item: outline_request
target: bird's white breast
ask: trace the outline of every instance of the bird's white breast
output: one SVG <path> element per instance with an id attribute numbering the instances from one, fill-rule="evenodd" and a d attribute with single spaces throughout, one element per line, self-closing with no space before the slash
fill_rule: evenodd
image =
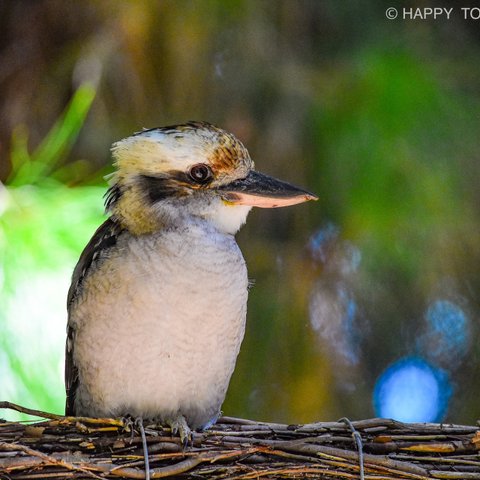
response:
<path id="1" fill-rule="evenodd" d="M 248 282 L 245 262 L 233 236 L 223 234 L 206 222 L 186 222 L 176 228 L 137 237 L 126 235 L 120 237 L 116 247 L 96 272 L 87 277 L 71 320 L 76 329 L 74 357 L 79 369 L 80 385 L 76 400 L 78 410 L 93 415 L 123 415 L 128 414 L 165 420 L 182 413 L 193 428 L 201 426 L 217 415 L 224 398 L 244 333 Z"/>

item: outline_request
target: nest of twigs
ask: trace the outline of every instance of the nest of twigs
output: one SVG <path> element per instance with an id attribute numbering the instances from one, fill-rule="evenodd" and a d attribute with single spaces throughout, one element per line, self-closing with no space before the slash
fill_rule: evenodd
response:
<path id="1" fill-rule="evenodd" d="M 373 480 L 408 479 L 480 479 L 480 432 L 478 427 L 447 424 L 406 424 L 386 419 L 374 419 L 350 422 L 347 418 L 336 422 L 323 422 L 301 425 L 288 425 L 224 417 L 209 430 L 194 434 L 192 445 L 183 448 L 178 437 L 172 436 L 169 429 L 154 425 L 145 425 L 150 478 L 170 477 L 192 479 L 314 478 L 321 479 L 368 479 Z M 145 460 L 141 437 L 132 423 L 124 420 L 66 417 L 35 411 L 0 401 L 0 408 L 9 408 L 49 419 L 34 423 L 0 422 L 0 479 L 101 478 L 145 478 Z"/>

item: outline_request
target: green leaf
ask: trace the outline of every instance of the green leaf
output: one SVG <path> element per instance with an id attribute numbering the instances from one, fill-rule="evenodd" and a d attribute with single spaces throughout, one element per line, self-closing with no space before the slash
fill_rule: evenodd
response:
<path id="1" fill-rule="evenodd" d="M 27 147 L 27 134 L 25 130 L 20 130 L 15 133 L 12 139 L 12 163 L 13 171 L 8 183 L 16 186 L 37 183 L 51 172 L 70 151 L 82 127 L 95 96 L 95 88 L 89 84 L 83 84 L 78 88 L 64 112 L 51 129 L 43 141 L 29 157 Z"/>

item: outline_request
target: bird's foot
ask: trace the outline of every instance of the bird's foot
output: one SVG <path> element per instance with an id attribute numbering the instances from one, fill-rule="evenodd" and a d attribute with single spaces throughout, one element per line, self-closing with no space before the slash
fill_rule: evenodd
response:
<path id="1" fill-rule="evenodd" d="M 184 449 L 188 446 L 188 444 L 192 442 L 192 432 L 184 416 L 179 414 L 178 416 L 171 420 L 167 420 L 167 424 L 171 427 L 172 436 L 173 435 L 179 434 L 181 443 Z"/>
<path id="2" fill-rule="evenodd" d="M 135 422 L 133 418 L 129 415 L 123 417 L 121 417 L 120 420 L 123 424 L 123 428 L 125 432 L 129 432 L 130 434 L 130 444 L 131 442 L 132 444 L 135 433 Z"/>

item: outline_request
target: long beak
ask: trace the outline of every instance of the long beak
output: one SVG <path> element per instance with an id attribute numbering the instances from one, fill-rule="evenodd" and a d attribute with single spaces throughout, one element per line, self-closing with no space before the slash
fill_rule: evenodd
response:
<path id="1" fill-rule="evenodd" d="M 237 205 L 243 205 L 254 206 L 264 208 L 270 208 L 283 207 L 293 205 L 311 200 L 319 200 L 316 195 L 300 188 L 272 177 L 252 170 L 246 177 L 232 182 L 219 188 L 225 201 Z"/>

